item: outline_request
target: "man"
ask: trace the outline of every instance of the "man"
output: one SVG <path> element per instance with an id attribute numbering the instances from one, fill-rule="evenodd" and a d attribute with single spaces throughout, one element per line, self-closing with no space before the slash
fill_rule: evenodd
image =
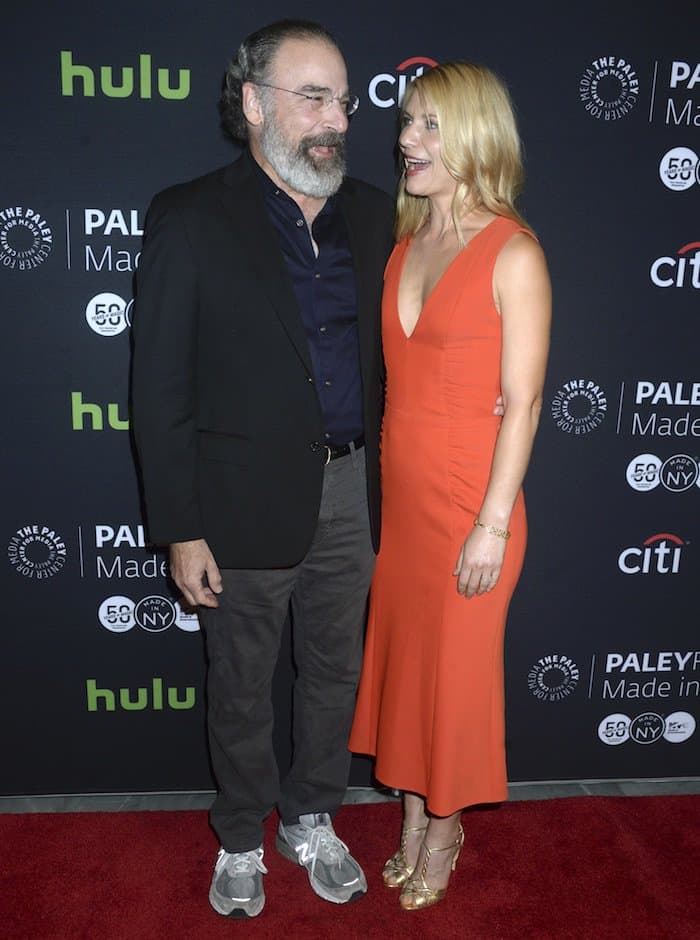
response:
<path id="1" fill-rule="evenodd" d="M 276 846 L 285 857 L 306 867 L 313 890 L 328 901 L 342 904 L 366 892 L 365 875 L 331 826 L 347 785 L 349 754 L 346 748 L 360 666 L 365 603 L 379 538 L 379 438 L 383 383 L 379 313 L 383 268 L 392 243 L 393 204 L 380 190 L 344 177 L 344 139 L 357 100 L 349 94 L 345 64 L 334 39 L 319 25 L 286 20 L 261 29 L 244 40 L 228 73 L 223 99 L 224 120 L 235 137 L 247 140 L 247 149 L 233 165 L 157 195 L 149 210 L 134 319 L 133 412 L 151 541 L 170 546 L 171 574 L 189 604 L 198 605 L 208 653 L 208 724 L 212 763 L 219 790 L 210 817 L 221 843 L 209 894 L 211 905 L 223 916 L 257 916 L 264 906 L 263 820 L 275 804 L 281 814 Z M 296 676 L 294 692 L 294 754 L 290 771 L 280 782 L 272 746 L 271 686 L 283 626 L 291 605 Z"/>

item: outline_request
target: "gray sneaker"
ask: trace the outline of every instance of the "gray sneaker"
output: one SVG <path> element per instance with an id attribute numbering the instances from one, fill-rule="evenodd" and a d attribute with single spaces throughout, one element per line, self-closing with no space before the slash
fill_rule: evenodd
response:
<path id="1" fill-rule="evenodd" d="M 255 850 L 238 853 L 228 853 L 223 848 L 219 850 L 210 888 L 209 899 L 211 905 L 218 914 L 235 918 L 255 917 L 262 911 L 265 901 L 262 875 L 268 873 L 263 861 L 263 850 L 262 846 Z"/>
<path id="2" fill-rule="evenodd" d="M 320 897 L 328 901 L 340 904 L 357 899 L 367 891 L 366 878 L 359 864 L 350 854 L 347 847 L 335 834 L 330 817 L 327 813 L 315 814 L 306 814 L 299 817 L 299 824 L 285 825 L 280 822 L 275 847 L 287 859 L 306 868 L 311 886 Z"/>

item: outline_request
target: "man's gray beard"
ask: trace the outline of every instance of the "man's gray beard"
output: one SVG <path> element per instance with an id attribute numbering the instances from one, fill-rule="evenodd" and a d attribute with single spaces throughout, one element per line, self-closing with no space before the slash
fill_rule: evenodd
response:
<path id="1" fill-rule="evenodd" d="M 291 149 L 288 143 L 271 114 L 263 124 L 260 139 L 260 145 L 264 155 L 281 180 L 296 192 L 315 198 L 328 198 L 337 192 L 341 185 L 345 174 L 345 139 L 343 134 L 333 131 L 302 139 L 296 150 Z M 315 161 L 309 152 L 312 146 L 334 146 L 336 151 L 334 156 Z"/>

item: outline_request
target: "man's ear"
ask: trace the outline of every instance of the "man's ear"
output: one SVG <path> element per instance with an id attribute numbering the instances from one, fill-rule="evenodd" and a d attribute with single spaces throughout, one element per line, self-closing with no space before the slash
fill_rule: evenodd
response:
<path id="1" fill-rule="evenodd" d="M 261 105 L 259 88 L 251 82 L 244 82 L 241 89 L 242 101 L 242 108 L 245 119 L 250 125 L 257 126 L 261 126 L 264 120 Z"/>

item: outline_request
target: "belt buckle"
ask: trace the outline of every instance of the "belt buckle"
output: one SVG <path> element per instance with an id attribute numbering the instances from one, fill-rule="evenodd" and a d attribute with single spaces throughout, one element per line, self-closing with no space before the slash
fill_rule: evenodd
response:
<path id="1" fill-rule="evenodd" d="M 327 453 L 327 456 L 324 463 L 324 466 L 327 466 L 330 462 L 332 458 L 332 451 L 330 446 L 326 444 L 321 445 L 324 447 Z"/>

